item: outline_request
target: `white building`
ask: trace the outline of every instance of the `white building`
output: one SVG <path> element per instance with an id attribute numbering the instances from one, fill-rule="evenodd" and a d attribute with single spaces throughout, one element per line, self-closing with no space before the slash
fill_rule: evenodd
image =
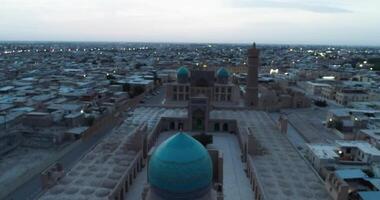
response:
<path id="1" fill-rule="evenodd" d="M 369 143 L 364 141 L 358 141 L 336 140 L 334 144 L 307 144 L 307 151 L 306 155 L 307 159 L 311 162 L 314 168 L 320 173 L 322 177 L 326 176 L 326 167 L 344 168 L 346 166 L 362 168 L 370 165 L 374 163 L 380 163 L 380 150 L 373 146 Z"/>

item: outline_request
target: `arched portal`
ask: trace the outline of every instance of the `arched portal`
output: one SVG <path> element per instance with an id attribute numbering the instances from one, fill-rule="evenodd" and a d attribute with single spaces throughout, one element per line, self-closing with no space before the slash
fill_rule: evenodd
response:
<path id="1" fill-rule="evenodd" d="M 196 131 L 204 131 L 205 129 L 205 112 L 199 108 L 192 113 L 192 129 Z"/>
<path id="2" fill-rule="evenodd" d="M 170 124 L 170 128 L 168 129 L 173 130 L 175 129 L 175 122 L 171 122 Z"/>
<path id="3" fill-rule="evenodd" d="M 183 124 L 184 123 L 180 122 L 178 124 L 178 130 L 183 130 Z"/>
<path id="4" fill-rule="evenodd" d="M 220 124 L 219 123 L 215 123 L 214 126 L 214 131 L 217 131 L 215 132 L 220 131 Z"/>
<path id="5" fill-rule="evenodd" d="M 224 123 L 223 126 L 223 131 L 228 132 L 228 123 Z"/>

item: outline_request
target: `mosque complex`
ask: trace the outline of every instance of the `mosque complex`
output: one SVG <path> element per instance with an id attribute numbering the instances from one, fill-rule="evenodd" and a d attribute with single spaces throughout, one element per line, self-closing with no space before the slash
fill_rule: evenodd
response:
<path id="1" fill-rule="evenodd" d="M 150 106 L 141 106 L 135 109 L 132 115 L 108 136 L 83 157 L 65 176 L 43 194 L 39 199 L 104 199 L 121 200 L 125 199 L 138 200 L 242 200 L 252 199 L 259 200 L 307 200 L 330 199 L 322 181 L 289 141 L 286 136 L 288 128 L 286 117 L 280 117 L 278 121 L 273 120 L 268 114 L 259 108 L 258 72 L 260 51 L 253 45 L 248 51 L 248 72 L 246 92 L 242 98 L 236 85 L 232 84 L 227 70 L 223 67 L 215 71 L 199 70 L 190 70 L 184 67 L 178 69 L 176 82 L 166 84 L 166 99 L 170 105 Z M 203 137 L 212 138 L 210 144 L 203 144 L 196 138 Z M 220 103 L 231 106 L 220 107 Z"/>

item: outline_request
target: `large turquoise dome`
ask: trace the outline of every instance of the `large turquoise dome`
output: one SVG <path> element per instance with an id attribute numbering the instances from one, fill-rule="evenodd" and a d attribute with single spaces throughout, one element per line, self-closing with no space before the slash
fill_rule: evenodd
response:
<path id="1" fill-rule="evenodd" d="M 193 194 L 200 191 L 204 191 L 210 187 L 212 182 L 212 162 L 209 153 L 202 144 L 190 136 L 184 133 L 177 133 L 177 134 L 169 138 L 158 147 L 150 158 L 148 166 L 148 180 L 150 184 L 154 189 L 173 194 Z"/>
<path id="2" fill-rule="evenodd" d="M 185 67 L 180 67 L 177 71 L 177 77 L 189 77 L 189 70 Z"/>
<path id="3" fill-rule="evenodd" d="M 223 67 L 222 67 L 218 69 L 216 74 L 218 78 L 228 78 L 229 76 L 229 72 Z"/>

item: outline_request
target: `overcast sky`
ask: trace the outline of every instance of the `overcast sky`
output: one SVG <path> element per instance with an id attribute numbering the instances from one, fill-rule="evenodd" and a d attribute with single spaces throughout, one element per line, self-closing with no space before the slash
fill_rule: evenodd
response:
<path id="1" fill-rule="evenodd" d="M 127 41 L 158 42 L 202 42 L 247 43 L 254 41 L 261 43 L 303 44 L 336 44 L 359 45 L 380 45 L 380 0 L 374 0 L 0 0 L 0 40 L 33 40 L 76 41 Z"/>

